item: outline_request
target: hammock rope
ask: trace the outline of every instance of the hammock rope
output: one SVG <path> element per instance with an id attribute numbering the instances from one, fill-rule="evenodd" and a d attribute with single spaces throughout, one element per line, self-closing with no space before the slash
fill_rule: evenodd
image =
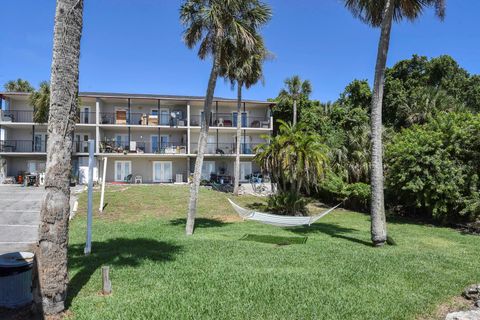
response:
<path id="1" fill-rule="evenodd" d="M 309 226 L 328 214 L 330 213 L 342 204 L 341 203 L 317 215 L 313 216 L 284 216 L 272 214 L 264 213 L 253 210 L 249 210 L 241 207 L 235 203 L 230 199 L 227 198 L 230 203 L 239 216 L 246 220 L 256 221 L 262 223 L 282 227 L 291 227 L 307 225 Z"/>

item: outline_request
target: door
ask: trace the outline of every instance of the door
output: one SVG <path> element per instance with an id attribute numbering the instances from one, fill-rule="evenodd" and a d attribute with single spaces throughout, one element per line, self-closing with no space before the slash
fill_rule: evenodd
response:
<path id="1" fill-rule="evenodd" d="M 207 154 L 216 154 L 216 137 L 211 135 L 207 136 L 207 146 L 205 152 Z"/>
<path id="2" fill-rule="evenodd" d="M 89 134 L 76 134 L 75 137 L 75 142 L 76 140 L 75 147 L 75 152 L 80 153 L 88 153 L 88 146 Z"/>
<path id="3" fill-rule="evenodd" d="M 34 137 L 34 151 L 37 152 L 46 152 L 46 134 L 42 133 L 36 133 Z"/>
<path id="4" fill-rule="evenodd" d="M 241 154 L 252 154 L 253 152 L 252 148 L 251 147 L 251 137 L 249 136 L 242 136 L 241 139 Z"/>
<path id="5" fill-rule="evenodd" d="M 172 162 L 170 161 L 154 161 L 153 164 L 153 182 L 172 182 Z"/>
<path id="6" fill-rule="evenodd" d="M 116 182 L 120 182 L 124 181 L 127 176 L 131 174 L 131 161 L 115 161 L 115 180 Z"/>
<path id="7" fill-rule="evenodd" d="M 158 153 L 159 151 L 159 144 L 158 135 L 152 135 L 151 138 L 151 152 L 154 153 Z"/>
<path id="8" fill-rule="evenodd" d="M 247 127 L 247 112 L 242 112 L 241 115 L 241 127 Z M 232 115 L 233 119 L 233 127 L 237 127 L 237 112 L 233 112 Z"/>
<path id="9" fill-rule="evenodd" d="M 202 171 L 201 176 L 202 180 L 206 180 L 210 181 L 212 172 L 213 173 L 215 173 L 215 162 L 213 161 L 204 161 L 202 167 Z"/>
<path id="10" fill-rule="evenodd" d="M 127 145 L 127 135 L 125 134 L 116 134 L 115 137 L 115 147 L 119 148 L 123 148 L 125 149 Z"/>
<path id="11" fill-rule="evenodd" d="M 169 125 L 170 123 L 170 118 L 169 109 L 165 108 L 161 108 L 163 109 L 160 109 L 160 125 Z"/>
<path id="12" fill-rule="evenodd" d="M 248 181 L 252 173 L 252 163 L 250 162 L 240 162 L 240 181 Z"/>
<path id="13" fill-rule="evenodd" d="M 80 122 L 85 124 L 89 124 L 90 122 L 90 107 L 83 107 L 82 110 L 83 112 L 81 113 Z"/>

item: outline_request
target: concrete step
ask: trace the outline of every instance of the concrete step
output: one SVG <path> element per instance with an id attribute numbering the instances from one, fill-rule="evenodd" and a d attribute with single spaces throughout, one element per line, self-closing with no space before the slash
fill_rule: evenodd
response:
<path id="1" fill-rule="evenodd" d="M 36 243 L 0 243 L 0 254 L 8 253 L 11 252 L 22 251 L 33 252 L 36 245 Z"/>
<path id="2" fill-rule="evenodd" d="M 32 226 L 28 225 L 2 225 L 0 228 L 0 243 L 5 242 L 28 243 L 37 241 L 38 233 L 38 226 L 36 225 Z"/>
<path id="3" fill-rule="evenodd" d="M 0 225 L 38 225 L 40 221 L 40 211 L 28 211 L 8 210 L 0 209 Z"/>
<path id="4" fill-rule="evenodd" d="M 14 200 L 10 201 L 0 200 L 0 213 L 4 211 L 38 211 L 38 213 L 41 209 L 41 204 L 42 202 L 38 200 L 24 200 L 16 201 Z"/>

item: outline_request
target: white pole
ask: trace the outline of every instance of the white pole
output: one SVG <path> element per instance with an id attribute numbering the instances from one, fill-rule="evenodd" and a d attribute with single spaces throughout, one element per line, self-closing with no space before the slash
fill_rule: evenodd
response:
<path id="1" fill-rule="evenodd" d="M 94 140 L 88 140 L 89 159 L 88 186 L 88 201 L 87 224 L 87 230 L 86 245 L 84 251 L 85 255 L 89 255 L 91 251 L 92 226 L 93 212 L 93 181 L 94 159 L 94 151 L 95 147 Z"/>
<path id="2" fill-rule="evenodd" d="M 102 176 L 102 185 L 101 194 L 99 211 L 102 212 L 103 212 L 104 202 L 104 196 L 105 188 L 106 180 L 105 182 L 106 177 L 107 163 L 107 157 L 104 157 L 103 169 Z"/>

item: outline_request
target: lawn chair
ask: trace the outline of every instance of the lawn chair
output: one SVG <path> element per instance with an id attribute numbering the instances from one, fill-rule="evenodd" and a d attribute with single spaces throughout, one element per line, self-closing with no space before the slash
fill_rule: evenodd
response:
<path id="1" fill-rule="evenodd" d="M 133 176 L 134 175 L 130 174 L 126 176 L 124 180 L 125 183 L 133 183 Z"/>

